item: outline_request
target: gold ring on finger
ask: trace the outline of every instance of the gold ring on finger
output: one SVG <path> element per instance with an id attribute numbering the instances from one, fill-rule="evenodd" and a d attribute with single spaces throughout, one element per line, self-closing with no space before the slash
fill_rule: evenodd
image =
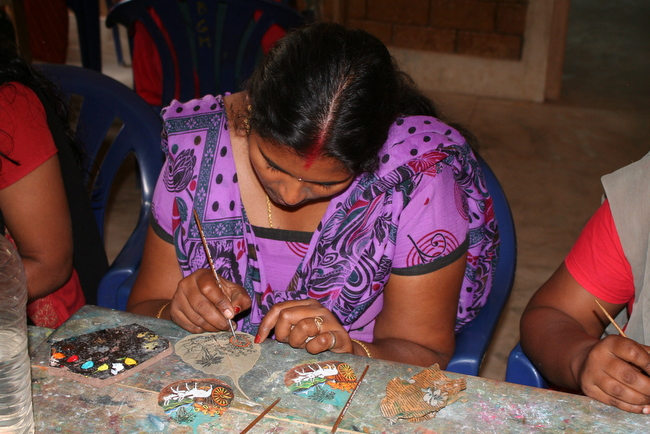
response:
<path id="1" fill-rule="evenodd" d="M 332 330 L 327 332 L 330 333 L 333 339 L 331 344 L 328 350 L 331 350 L 336 344 L 337 340 L 335 335 Z"/>
<path id="2" fill-rule="evenodd" d="M 324 321 L 321 317 L 317 316 L 318 317 L 314 317 L 314 321 L 317 327 L 318 331 L 319 335 L 321 331 L 321 327 Z"/>

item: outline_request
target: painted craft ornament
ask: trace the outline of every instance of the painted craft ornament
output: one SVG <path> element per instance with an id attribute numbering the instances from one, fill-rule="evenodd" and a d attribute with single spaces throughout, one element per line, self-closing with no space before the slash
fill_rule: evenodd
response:
<path id="1" fill-rule="evenodd" d="M 214 417 L 220 416 L 229 408 L 234 397 L 233 389 L 227 384 L 219 380 L 211 378 L 204 379 L 193 379 L 177 381 L 164 387 L 158 395 L 158 405 L 177 423 L 193 426 L 195 429 L 199 425 L 207 422 Z"/>
<path id="2" fill-rule="evenodd" d="M 322 362 L 305 364 L 294 367 L 286 373 L 284 381 L 287 388 L 296 395 L 308 398 L 322 403 L 326 403 L 341 407 L 344 406 L 350 394 L 357 384 L 357 377 L 350 365 L 337 361 Z"/>
<path id="3" fill-rule="evenodd" d="M 54 342 L 51 347 L 49 364 L 54 375 L 65 376 L 98 387 L 102 387 L 123 379 L 155 363 L 173 352 L 170 342 L 165 338 L 144 327 L 137 324 L 131 324 L 80 335 Z"/>
<path id="4" fill-rule="evenodd" d="M 233 379 L 236 389 L 245 397 L 249 399 L 239 386 L 238 382 L 240 377 L 251 369 L 260 357 L 260 345 L 253 343 L 253 336 L 245 333 L 236 333 L 236 340 L 229 331 L 228 332 L 206 333 L 190 335 L 177 342 L 175 346 L 176 353 L 187 363 L 196 369 L 211 375 L 226 375 Z"/>
<path id="5" fill-rule="evenodd" d="M 386 388 L 386 394 L 380 405 L 383 416 L 393 423 L 399 419 L 403 419 L 413 422 L 419 422 L 433 418 L 441 409 L 457 400 L 461 391 L 466 389 L 466 383 L 464 378 L 452 379 L 448 378 L 439 368 L 437 363 L 412 377 L 406 381 L 396 377 L 389 382 Z"/>

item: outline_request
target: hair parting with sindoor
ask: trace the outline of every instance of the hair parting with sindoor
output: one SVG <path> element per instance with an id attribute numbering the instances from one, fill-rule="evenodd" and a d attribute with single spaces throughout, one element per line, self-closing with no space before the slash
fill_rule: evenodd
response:
<path id="1" fill-rule="evenodd" d="M 376 170 L 378 163 L 378 154 L 386 140 L 391 124 L 400 116 L 426 115 L 441 118 L 432 101 L 420 92 L 411 78 L 399 69 L 385 45 L 377 38 L 362 30 L 349 29 L 339 24 L 317 23 L 292 31 L 279 41 L 256 69 L 245 86 L 252 108 L 248 120 L 251 131 L 276 144 L 289 147 L 298 155 L 308 159 L 320 155 L 338 160 L 350 172 L 356 174 Z M 462 133 L 472 146 L 475 141 L 473 136 L 457 125 L 453 125 Z"/>

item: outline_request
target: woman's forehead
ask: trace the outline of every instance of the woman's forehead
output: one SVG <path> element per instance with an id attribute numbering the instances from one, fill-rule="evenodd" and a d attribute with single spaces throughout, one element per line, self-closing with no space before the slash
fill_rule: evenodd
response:
<path id="1" fill-rule="evenodd" d="M 318 182 L 344 181 L 350 177 L 350 173 L 341 162 L 331 157 L 322 156 L 304 157 L 297 154 L 292 148 L 271 142 L 263 139 L 256 135 L 250 134 L 250 143 L 258 148 L 263 157 L 275 168 L 283 171 L 297 178 Z"/>

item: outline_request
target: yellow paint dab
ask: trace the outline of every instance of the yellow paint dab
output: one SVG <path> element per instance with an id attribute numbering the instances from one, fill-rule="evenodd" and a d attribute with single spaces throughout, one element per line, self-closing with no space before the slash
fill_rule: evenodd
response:
<path id="1" fill-rule="evenodd" d="M 146 350 L 148 351 L 152 351 L 156 349 L 159 345 L 159 343 L 157 342 L 146 342 L 148 343 L 144 343 L 142 347 Z"/>
<path id="2" fill-rule="evenodd" d="M 97 371 L 107 371 L 105 370 L 109 369 L 109 365 L 104 363 L 105 364 L 100 365 L 97 369 Z"/>
<path id="3" fill-rule="evenodd" d="M 127 357 L 124 361 L 125 364 L 128 365 L 136 365 L 138 362 L 135 360 L 131 358 Z"/>

